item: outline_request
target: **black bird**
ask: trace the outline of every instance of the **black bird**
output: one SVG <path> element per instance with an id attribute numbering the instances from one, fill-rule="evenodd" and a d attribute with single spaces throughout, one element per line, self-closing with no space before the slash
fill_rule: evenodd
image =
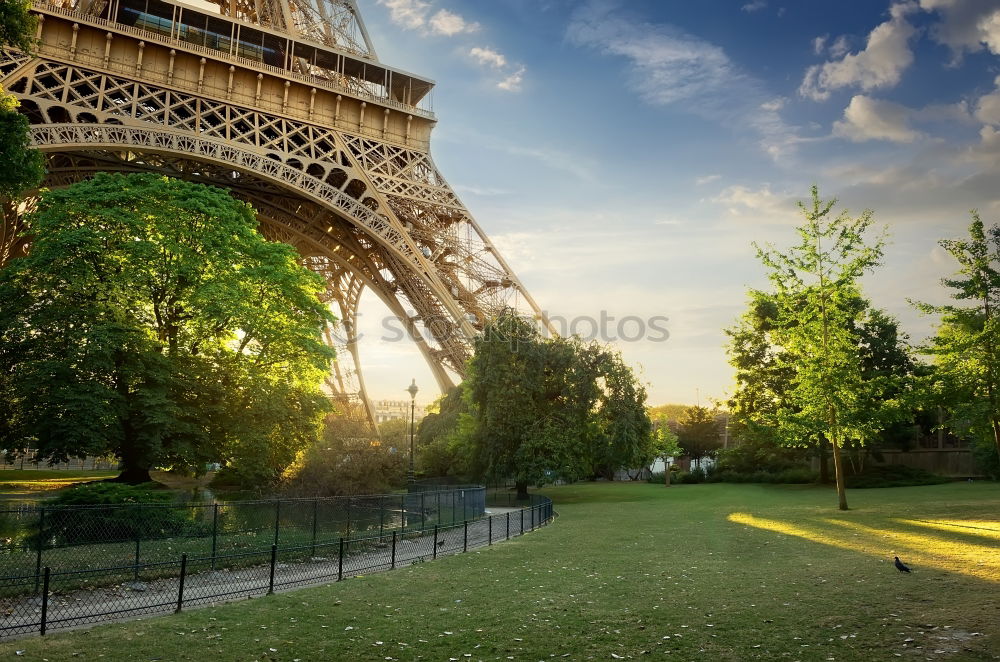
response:
<path id="1" fill-rule="evenodd" d="M 909 573 L 911 572 L 910 568 L 900 561 L 899 557 L 896 555 L 894 564 L 897 569 L 901 572 Z"/>
<path id="2" fill-rule="evenodd" d="M 444 542 L 446 541 L 442 540 L 438 542 L 437 541 L 437 546 L 442 546 L 446 543 Z"/>

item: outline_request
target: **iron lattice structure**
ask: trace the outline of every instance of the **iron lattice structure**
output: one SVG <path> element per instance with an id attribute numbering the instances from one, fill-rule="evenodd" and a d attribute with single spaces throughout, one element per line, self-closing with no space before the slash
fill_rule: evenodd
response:
<path id="1" fill-rule="evenodd" d="M 544 320 L 541 311 L 434 164 L 428 149 L 435 118 L 426 104 L 433 82 L 379 62 L 354 0 L 34 0 L 34 10 L 39 16 L 38 49 L 30 56 L 11 49 L 0 52 L 0 83 L 21 100 L 20 110 L 30 118 L 33 143 L 48 156 L 48 186 L 65 186 L 99 171 L 156 172 L 224 187 L 256 208 L 264 235 L 296 246 L 308 266 L 326 278 L 328 299 L 341 321 L 341 328 L 326 335 L 340 357 L 328 383 L 335 397 L 362 407 L 373 424 L 355 336 L 360 298 L 367 287 L 400 319 L 428 362 L 442 391 L 463 376 L 473 337 L 487 320 L 504 308 L 514 308 Z M 12 213 L 0 231 L 0 263 L 25 249 Z"/>

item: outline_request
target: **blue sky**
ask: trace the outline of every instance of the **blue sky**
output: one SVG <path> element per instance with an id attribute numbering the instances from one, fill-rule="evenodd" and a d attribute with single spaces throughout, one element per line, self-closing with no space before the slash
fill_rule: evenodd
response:
<path id="1" fill-rule="evenodd" d="M 381 60 L 435 80 L 434 109 L 440 119 L 431 143 L 435 161 L 543 308 L 566 319 L 607 316 L 668 317 L 669 340 L 616 343 L 648 384 L 651 404 L 722 397 L 731 386 L 722 330 L 742 311 L 748 287 L 765 285 L 750 242 L 791 243 L 797 205 L 814 183 L 853 213 L 873 208 L 877 224 L 888 226 L 890 238 L 884 265 L 866 284 L 873 302 L 897 316 L 914 339 L 925 337 L 933 323 L 908 307 L 906 298 L 939 301 L 945 296 L 937 281 L 954 267 L 935 240 L 964 233 L 973 207 L 989 222 L 1000 222 L 1000 3 L 996 0 L 811 0 L 807 2 L 764 0 L 358 0 Z M 369 296 L 363 309 L 361 350 L 371 396 L 397 398 L 413 377 L 425 387 L 419 399 L 428 402 L 435 394 L 430 373 L 411 344 L 383 341 L 381 304 Z"/>

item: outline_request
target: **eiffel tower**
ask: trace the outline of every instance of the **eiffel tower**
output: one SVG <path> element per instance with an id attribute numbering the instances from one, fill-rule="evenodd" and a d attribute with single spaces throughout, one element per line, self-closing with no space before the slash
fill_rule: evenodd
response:
<path id="1" fill-rule="evenodd" d="M 30 118 L 33 143 L 47 155 L 48 187 L 66 186 L 100 171 L 153 172 L 224 187 L 256 208 L 264 236 L 296 246 L 307 266 L 325 276 L 328 300 L 341 321 L 341 329 L 326 336 L 340 356 L 328 384 L 334 396 L 357 406 L 375 426 L 363 379 L 356 335 L 359 301 L 366 288 L 374 292 L 402 323 L 428 363 L 442 392 L 463 377 L 473 338 L 487 320 L 504 308 L 515 308 L 546 322 L 540 309 L 436 167 L 428 145 L 436 119 L 427 102 L 434 82 L 380 62 L 354 0 L 34 0 L 33 11 L 39 16 L 37 50 L 32 56 L 10 49 L 0 52 L 0 83 L 20 100 L 20 111 Z M 0 234 L 0 260 L 25 248 L 16 235 L 18 221 L 10 221 Z"/>

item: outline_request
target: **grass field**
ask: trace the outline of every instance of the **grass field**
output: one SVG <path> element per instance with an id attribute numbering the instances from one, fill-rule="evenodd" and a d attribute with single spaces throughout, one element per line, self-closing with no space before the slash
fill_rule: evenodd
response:
<path id="1" fill-rule="evenodd" d="M 836 511 L 834 494 L 826 488 L 712 484 L 671 487 L 641 484 L 593 484 L 549 489 L 560 516 L 551 527 L 492 548 L 331 585 L 170 616 L 0 644 L 0 658 L 24 651 L 19 659 L 190 660 L 284 660 L 602 660 L 627 659 L 738 660 L 1000 660 L 1000 484 L 958 483 L 926 487 L 850 491 L 851 512 Z M 911 576 L 898 573 L 891 564 L 897 554 L 914 567 Z"/>
<path id="2" fill-rule="evenodd" d="M 76 484 L 98 480 L 102 480 L 116 476 L 119 472 L 115 470 L 96 471 L 92 470 L 40 470 L 6 470 L 0 471 L 0 494 L 9 497 L 16 497 L 29 496 L 39 492 L 46 492 L 71 486 Z"/>

